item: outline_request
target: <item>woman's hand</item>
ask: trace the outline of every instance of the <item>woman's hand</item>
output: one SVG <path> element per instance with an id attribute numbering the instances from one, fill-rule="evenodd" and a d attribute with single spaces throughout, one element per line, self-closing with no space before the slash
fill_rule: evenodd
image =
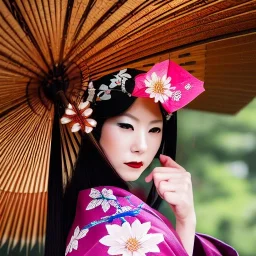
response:
<path id="1" fill-rule="evenodd" d="M 192 255 L 193 249 L 195 231 L 196 221 L 196 217 L 194 208 L 192 187 L 191 176 L 186 170 L 169 157 L 164 155 L 160 155 L 160 161 L 163 167 L 156 167 L 145 179 L 146 182 L 153 180 L 157 190 L 158 194 L 169 204 L 173 211 L 175 215 L 176 219 L 176 230 L 180 237 L 185 248 L 189 255 Z"/>

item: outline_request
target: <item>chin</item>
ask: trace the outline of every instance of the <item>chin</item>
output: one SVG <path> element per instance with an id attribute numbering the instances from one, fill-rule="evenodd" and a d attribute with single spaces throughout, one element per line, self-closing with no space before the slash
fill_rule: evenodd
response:
<path id="1" fill-rule="evenodd" d="M 124 180 L 124 181 L 129 182 L 135 181 L 139 178 L 143 171 L 141 171 L 135 174 L 128 174 L 120 177 Z"/>

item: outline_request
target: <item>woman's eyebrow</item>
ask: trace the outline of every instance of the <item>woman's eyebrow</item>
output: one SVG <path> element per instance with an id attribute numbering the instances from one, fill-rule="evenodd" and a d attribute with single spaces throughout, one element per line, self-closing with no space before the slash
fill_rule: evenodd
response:
<path id="1" fill-rule="evenodd" d="M 131 114 L 127 113 L 125 113 L 121 115 L 124 116 L 131 117 L 129 118 L 136 120 L 134 121 L 139 121 L 139 119 Z M 164 121 L 162 120 L 158 119 L 160 120 L 153 120 L 148 123 L 152 124 L 162 122 Z"/>
<path id="2" fill-rule="evenodd" d="M 158 123 L 162 123 L 164 121 L 162 120 L 154 120 L 149 123 L 151 124 Z"/>
<path id="3" fill-rule="evenodd" d="M 125 113 L 120 116 L 124 116 L 131 117 L 129 118 L 136 120 L 134 121 L 138 121 L 140 120 L 136 117 L 128 113 Z"/>

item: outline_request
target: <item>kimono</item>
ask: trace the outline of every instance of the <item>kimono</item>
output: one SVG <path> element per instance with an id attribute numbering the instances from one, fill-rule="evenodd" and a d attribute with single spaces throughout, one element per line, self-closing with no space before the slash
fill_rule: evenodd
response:
<path id="1" fill-rule="evenodd" d="M 134 195 L 127 191 L 119 188 L 108 186 L 103 187 L 98 187 L 84 190 L 79 192 L 77 203 L 76 214 L 67 239 L 65 255 L 70 256 L 99 256 L 112 255 L 135 256 L 140 256 L 144 255 L 149 256 L 156 255 L 179 256 L 188 256 L 175 230 L 169 220 L 157 211 L 153 209 Z M 193 255 L 204 256 L 237 256 L 238 254 L 233 248 L 221 241 L 207 235 L 196 233 Z"/>

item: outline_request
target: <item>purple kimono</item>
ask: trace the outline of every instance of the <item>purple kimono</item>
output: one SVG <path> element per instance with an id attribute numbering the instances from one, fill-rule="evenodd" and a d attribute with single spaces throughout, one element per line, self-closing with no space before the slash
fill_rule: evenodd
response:
<path id="1" fill-rule="evenodd" d="M 188 255 L 184 249 L 178 236 L 168 219 L 132 194 L 122 189 L 114 187 L 98 187 L 80 191 L 78 198 L 75 218 L 68 236 L 65 255 L 71 256 L 82 255 L 90 256 L 109 255 L 138 256 L 147 255 L 187 256 Z M 203 256 L 216 256 L 220 255 L 229 256 L 238 256 L 237 252 L 230 246 L 212 237 L 201 234 L 196 234 L 194 250 L 194 255 Z"/>

